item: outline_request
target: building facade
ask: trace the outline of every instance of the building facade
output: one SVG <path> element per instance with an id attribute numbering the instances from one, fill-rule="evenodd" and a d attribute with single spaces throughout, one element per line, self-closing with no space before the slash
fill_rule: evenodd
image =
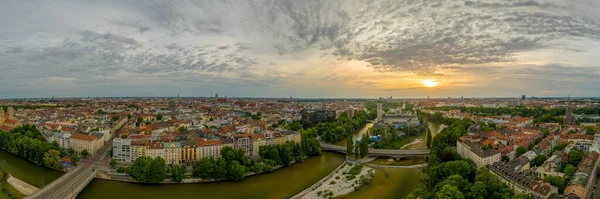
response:
<path id="1" fill-rule="evenodd" d="M 129 139 L 116 138 L 114 139 L 113 140 L 113 157 L 116 161 L 125 162 L 132 162 L 131 155 L 131 140 Z"/>
<path id="2" fill-rule="evenodd" d="M 483 150 L 480 144 L 472 142 L 468 140 L 461 141 L 461 139 L 457 139 L 457 152 L 463 157 L 468 158 L 474 161 L 479 168 L 483 166 L 492 164 L 496 162 L 499 162 L 501 158 L 501 154 L 499 150 L 493 149 Z"/>
<path id="3" fill-rule="evenodd" d="M 71 134 L 69 133 L 57 132 L 52 135 L 52 140 L 57 142 L 60 147 L 65 149 L 69 149 L 70 147 L 70 140 Z"/>
<path id="4" fill-rule="evenodd" d="M 211 157 L 217 158 L 220 157 L 220 150 L 227 145 L 222 144 L 222 141 L 220 140 L 207 141 L 201 140 L 202 141 L 197 141 L 198 148 L 197 146 L 198 151 L 197 154 L 198 154 L 198 158 Z"/>
<path id="5" fill-rule="evenodd" d="M 182 162 L 182 147 L 180 142 L 167 142 L 169 143 L 164 143 L 165 159 L 166 163 L 169 164 L 173 165 L 174 164 L 178 164 Z"/>
<path id="6" fill-rule="evenodd" d="M 198 161 L 199 160 L 198 155 L 198 146 L 196 141 L 189 140 L 181 143 L 182 147 L 181 152 L 182 155 L 181 160 L 183 163 L 194 163 Z"/>

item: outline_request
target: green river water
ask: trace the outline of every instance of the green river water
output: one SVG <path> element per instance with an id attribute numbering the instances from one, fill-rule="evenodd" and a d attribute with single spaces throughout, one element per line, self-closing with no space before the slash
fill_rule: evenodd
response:
<path id="1" fill-rule="evenodd" d="M 77 198 L 90 199 L 108 198 L 112 199 L 129 198 L 143 198 L 147 199 L 158 198 L 266 198 L 286 198 L 304 189 L 328 174 L 344 161 L 344 155 L 324 151 L 323 156 L 308 158 L 304 163 L 300 163 L 268 173 L 250 177 L 238 182 L 223 182 L 192 184 L 153 185 L 127 183 L 95 179 L 81 192 Z M 363 187 L 358 191 L 339 197 L 344 198 L 404 198 L 413 190 L 419 186 L 420 180 L 422 174 L 421 169 L 381 169 L 377 168 L 371 184 Z M 47 184 L 59 177 L 62 173 L 41 167 L 0 150 L 0 169 L 28 183 L 39 187 L 43 184 Z M 422 160 L 402 160 L 398 162 L 390 162 L 385 159 L 376 159 L 374 163 L 397 165 L 421 164 Z M 368 124 L 353 136 L 357 138 L 373 124 Z M 433 132 L 437 134 L 439 126 L 430 124 Z"/>

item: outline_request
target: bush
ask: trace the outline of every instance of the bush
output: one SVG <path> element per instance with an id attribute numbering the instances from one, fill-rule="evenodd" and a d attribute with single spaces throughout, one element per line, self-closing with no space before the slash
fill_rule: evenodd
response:
<path id="1" fill-rule="evenodd" d="M 124 167 L 119 167 L 117 170 L 118 173 L 125 173 L 125 171 L 126 171 Z"/>
<path id="2" fill-rule="evenodd" d="M 336 181 L 331 181 L 329 184 L 333 185 L 336 184 Z"/>
<path id="3" fill-rule="evenodd" d="M 354 175 L 347 175 L 346 178 L 347 182 L 348 181 L 355 179 L 357 177 Z"/>
<path id="4" fill-rule="evenodd" d="M 318 191 L 317 194 L 319 197 L 323 192 L 322 191 Z"/>
<path id="5" fill-rule="evenodd" d="M 348 174 L 353 175 L 358 175 L 361 171 L 363 167 L 362 165 L 357 165 L 355 166 L 349 170 Z"/>
<path id="6" fill-rule="evenodd" d="M 340 176 L 336 176 L 335 179 L 339 180 L 340 178 Z"/>
<path id="7" fill-rule="evenodd" d="M 361 179 L 361 183 L 362 185 L 366 185 L 370 184 L 371 178 L 365 177 L 367 176 L 362 176 Z"/>

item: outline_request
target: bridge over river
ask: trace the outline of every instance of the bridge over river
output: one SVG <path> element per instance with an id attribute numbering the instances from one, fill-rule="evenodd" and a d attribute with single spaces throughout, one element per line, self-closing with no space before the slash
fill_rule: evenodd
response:
<path id="1" fill-rule="evenodd" d="M 26 199 L 70 199 L 74 198 L 95 178 L 99 168 L 108 160 L 108 148 L 112 147 L 112 139 L 110 139 L 103 148 L 100 149 L 96 156 L 92 157 L 90 163 L 81 162 L 79 166 L 76 167 L 51 183 L 26 197 Z"/>
<path id="2" fill-rule="evenodd" d="M 409 157 L 427 157 L 430 153 L 430 149 L 404 149 L 400 150 L 380 149 L 374 149 L 370 148 L 368 152 L 368 157 L 389 157 L 393 158 L 398 159 Z M 341 146 L 323 143 L 321 141 L 321 149 L 327 151 L 332 151 L 345 154 L 347 149 L 345 146 Z"/>

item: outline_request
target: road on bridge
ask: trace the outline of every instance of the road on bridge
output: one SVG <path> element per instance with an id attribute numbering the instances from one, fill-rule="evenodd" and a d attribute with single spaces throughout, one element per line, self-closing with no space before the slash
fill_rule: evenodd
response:
<path id="1" fill-rule="evenodd" d="M 92 157 L 90 164 L 81 164 L 74 169 L 61 176 L 61 177 L 55 180 L 51 183 L 26 197 L 26 199 L 67 199 L 74 198 L 96 175 L 98 168 L 102 167 L 109 157 L 108 149 L 112 147 L 112 138 L 98 151 L 97 155 Z"/>
<path id="2" fill-rule="evenodd" d="M 397 155 L 408 156 L 412 155 L 419 156 L 424 156 L 429 155 L 430 151 L 429 149 L 406 149 L 402 150 L 398 149 L 399 150 L 387 149 L 372 149 L 370 148 L 368 153 L 370 154 L 368 155 Z M 320 142 L 321 147 L 323 150 L 327 150 L 340 152 L 345 154 L 346 152 L 346 148 L 347 147 L 330 144 Z"/>

